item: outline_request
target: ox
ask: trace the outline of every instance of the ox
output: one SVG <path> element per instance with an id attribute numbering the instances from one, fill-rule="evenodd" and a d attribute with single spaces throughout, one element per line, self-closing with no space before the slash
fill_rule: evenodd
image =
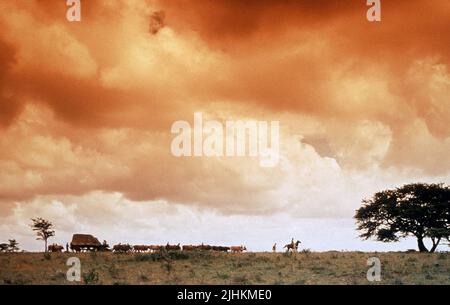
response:
<path id="1" fill-rule="evenodd" d="M 48 246 L 48 251 L 51 252 L 62 252 L 64 248 L 63 246 L 57 244 L 53 244 Z"/>
<path id="2" fill-rule="evenodd" d="M 148 249 L 153 252 L 157 251 L 161 251 L 164 247 L 165 246 L 157 245 L 151 245 L 147 247 L 149 248 Z"/>
<path id="3" fill-rule="evenodd" d="M 179 243 L 176 245 L 170 245 L 168 242 L 166 246 L 165 245 L 165 250 L 170 251 L 179 251 L 181 250 L 180 243 Z"/>
<path id="4" fill-rule="evenodd" d="M 204 245 L 203 243 L 199 246 L 198 246 L 200 250 L 204 250 L 207 251 L 212 250 L 212 246 L 208 245 Z"/>
<path id="5" fill-rule="evenodd" d="M 198 246 L 192 245 L 183 245 L 182 248 L 183 251 L 193 251 L 198 250 Z"/>
<path id="6" fill-rule="evenodd" d="M 237 253 L 242 252 L 247 250 L 246 247 L 241 245 L 242 246 L 231 246 L 230 249 L 232 253 Z"/>
<path id="7" fill-rule="evenodd" d="M 149 250 L 149 246 L 143 245 L 134 245 L 133 248 L 134 251 L 137 252 L 145 252 Z"/>
<path id="8" fill-rule="evenodd" d="M 131 251 L 133 247 L 128 244 L 118 244 L 113 246 L 113 252 L 118 253 L 126 253 Z"/>

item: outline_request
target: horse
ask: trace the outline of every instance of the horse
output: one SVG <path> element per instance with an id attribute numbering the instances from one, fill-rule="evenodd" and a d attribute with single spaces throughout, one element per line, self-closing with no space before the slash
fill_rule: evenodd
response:
<path id="1" fill-rule="evenodd" d="M 287 248 L 286 252 L 293 251 L 297 252 L 298 250 L 298 246 L 301 242 L 298 240 L 294 243 L 292 239 L 291 243 L 285 245 L 283 248 Z"/>

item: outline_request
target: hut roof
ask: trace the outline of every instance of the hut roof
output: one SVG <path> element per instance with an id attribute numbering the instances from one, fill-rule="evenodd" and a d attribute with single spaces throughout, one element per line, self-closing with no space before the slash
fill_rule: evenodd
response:
<path id="1" fill-rule="evenodd" d="M 87 234 L 74 234 L 72 238 L 72 240 L 71 245 L 86 246 L 101 246 L 101 244 L 98 239 L 91 235 Z"/>

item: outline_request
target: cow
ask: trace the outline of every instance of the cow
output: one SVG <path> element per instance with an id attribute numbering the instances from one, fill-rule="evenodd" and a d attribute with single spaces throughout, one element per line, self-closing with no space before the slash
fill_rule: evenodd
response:
<path id="1" fill-rule="evenodd" d="M 199 249 L 197 247 L 199 246 L 191 245 L 183 245 L 182 248 L 183 251 L 195 251 Z"/>
<path id="2" fill-rule="evenodd" d="M 126 253 L 131 251 L 133 247 L 128 244 L 120 244 L 120 243 L 118 244 L 113 246 L 113 252 L 118 253 Z"/>
<path id="3" fill-rule="evenodd" d="M 230 247 L 222 246 L 218 246 L 217 249 L 217 251 L 224 252 L 228 252 L 230 249 Z"/>
<path id="4" fill-rule="evenodd" d="M 143 245 L 134 245 L 133 248 L 134 251 L 137 252 L 145 252 L 149 250 L 149 246 Z"/>
<path id="5" fill-rule="evenodd" d="M 231 246 L 230 249 L 232 253 L 239 253 L 247 250 L 246 247 L 241 245 L 242 246 Z"/>
<path id="6" fill-rule="evenodd" d="M 230 249 L 229 247 L 219 246 L 212 246 L 212 249 L 213 251 L 226 252 Z"/>
<path id="7" fill-rule="evenodd" d="M 63 246 L 57 244 L 53 244 L 48 246 L 48 251 L 51 252 L 62 252 L 64 248 Z"/>
<path id="8" fill-rule="evenodd" d="M 230 249 L 229 247 L 217 246 L 211 246 L 212 250 L 215 251 L 222 252 L 226 252 Z"/>
<path id="9" fill-rule="evenodd" d="M 160 251 L 164 248 L 164 246 L 158 245 L 152 245 L 148 246 L 148 248 L 151 252 Z"/>
<path id="10" fill-rule="evenodd" d="M 212 250 L 212 246 L 208 245 L 204 245 L 203 243 L 199 246 L 198 246 L 200 250 L 204 250 L 207 251 Z"/>
<path id="11" fill-rule="evenodd" d="M 176 245 L 170 245 L 168 242 L 166 246 L 165 245 L 165 250 L 170 251 L 179 251 L 181 250 L 180 243 L 179 243 Z"/>

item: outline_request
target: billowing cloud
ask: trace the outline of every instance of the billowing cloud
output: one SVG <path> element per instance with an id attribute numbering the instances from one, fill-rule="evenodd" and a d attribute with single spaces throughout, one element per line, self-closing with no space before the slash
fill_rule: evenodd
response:
<path id="1" fill-rule="evenodd" d="M 221 222 L 230 217 L 276 217 L 284 213 L 294 218 L 350 218 L 362 199 L 377 190 L 413 181 L 448 182 L 450 175 L 450 71 L 450 33 L 449 4 L 444 1 L 392 1 L 383 3 L 381 23 L 368 23 L 365 2 L 297 1 L 88 1 L 82 3 L 82 22 L 65 21 L 65 1 L 25 1 L 1 1 L 0 6 L 0 215 L 16 228 L 36 213 L 56 220 L 63 214 L 71 215 L 66 224 L 57 220 L 66 232 L 83 229 L 78 223 L 103 214 L 102 234 L 124 214 L 137 219 L 140 214 L 152 214 L 154 206 L 165 206 L 155 214 L 216 213 Z M 280 162 L 276 168 L 261 168 L 257 159 L 249 157 L 176 158 L 170 152 L 171 124 L 180 119 L 192 123 L 194 111 L 214 120 L 277 120 L 281 126 Z M 137 221 L 130 224 L 131 228 L 152 227 Z"/>

